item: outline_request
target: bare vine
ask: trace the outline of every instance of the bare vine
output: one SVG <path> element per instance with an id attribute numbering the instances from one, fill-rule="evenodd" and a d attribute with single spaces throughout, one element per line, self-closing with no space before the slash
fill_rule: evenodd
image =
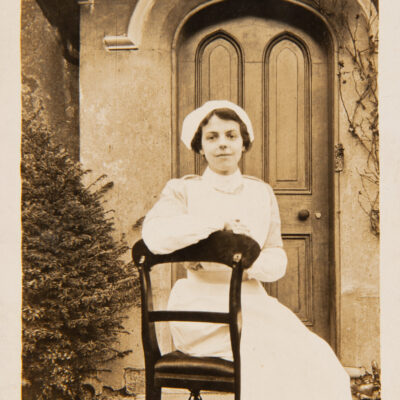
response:
<path id="1" fill-rule="evenodd" d="M 321 13 L 332 22 L 339 40 L 339 57 L 338 66 L 339 94 L 348 124 L 348 131 L 364 149 L 366 154 L 365 164 L 362 169 L 357 171 L 360 177 L 360 189 L 358 193 L 358 201 L 363 211 L 369 216 L 371 229 L 375 235 L 379 237 L 379 153 L 378 100 L 377 71 L 378 35 L 373 28 L 377 15 L 371 3 L 368 15 L 357 13 L 352 13 L 346 0 L 311 0 L 311 4 Z M 352 96 L 346 99 L 346 92 L 352 91 Z"/>

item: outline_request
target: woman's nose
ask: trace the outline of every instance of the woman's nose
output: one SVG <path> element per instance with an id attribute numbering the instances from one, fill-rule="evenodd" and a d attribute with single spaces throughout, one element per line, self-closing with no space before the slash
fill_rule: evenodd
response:
<path id="1" fill-rule="evenodd" d="M 227 147 L 227 143 L 225 139 L 226 138 L 221 138 L 219 141 L 219 147 L 221 148 L 225 148 Z"/>

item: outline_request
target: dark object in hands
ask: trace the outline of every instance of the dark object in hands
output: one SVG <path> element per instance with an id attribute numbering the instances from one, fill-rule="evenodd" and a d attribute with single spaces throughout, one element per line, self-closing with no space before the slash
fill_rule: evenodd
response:
<path id="1" fill-rule="evenodd" d="M 145 260 L 143 264 L 146 268 L 150 268 L 154 265 L 163 263 L 191 261 L 217 262 L 233 267 L 233 256 L 236 254 L 241 254 L 241 264 L 243 269 L 249 268 L 257 258 L 260 252 L 260 248 L 257 242 L 248 236 L 241 234 L 235 234 L 230 231 L 218 231 L 211 234 L 208 238 L 204 239 L 197 243 L 176 251 L 172 253 L 159 255 L 154 254 L 150 251 L 142 240 L 138 241 L 132 249 L 132 257 L 137 266 L 140 262 L 140 258 L 144 256 Z"/>

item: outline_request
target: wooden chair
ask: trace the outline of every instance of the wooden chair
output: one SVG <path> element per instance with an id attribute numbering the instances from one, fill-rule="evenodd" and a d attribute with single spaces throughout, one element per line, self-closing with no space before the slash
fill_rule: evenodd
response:
<path id="1" fill-rule="evenodd" d="M 235 400 L 240 400 L 240 347 L 241 325 L 241 287 L 243 270 L 251 266 L 259 254 L 260 248 L 257 242 L 244 235 L 240 235 L 227 231 L 218 231 L 196 244 L 166 255 L 156 255 L 150 252 L 142 240 L 138 241 L 133 247 L 132 252 L 133 259 L 140 272 L 142 309 L 142 338 L 145 358 L 146 388 L 146 400 L 161 400 L 161 387 L 185 388 L 190 391 L 190 399 L 201 399 L 200 390 L 231 392 L 235 394 Z M 150 277 L 150 270 L 154 265 L 159 264 L 186 261 L 205 261 L 222 263 L 232 267 L 229 295 L 229 309 L 228 313 L 197 311 L 154 311 Z M 215 357 L 195 357 L 176 351 L 161 355 L 157 340 L 155 326 L 156 321 L 191 321 L 229 324 L 233 358 L 233 362 Z"/>

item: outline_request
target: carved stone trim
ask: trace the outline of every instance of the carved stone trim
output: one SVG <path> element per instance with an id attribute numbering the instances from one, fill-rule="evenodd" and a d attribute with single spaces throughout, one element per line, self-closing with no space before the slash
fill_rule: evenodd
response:
<path id="1" fill-rule="evenodd" d="M 142 43 L 142 35 L 144 30 L 144 26 L 147 21 L 150 14 L 152 10 L 155 5 L 156 0 L 139 0 L 136 6 L 132 15 L 129 23 L 127 32 L 127 36 L 134 38 L 135 42 L 139 47 Z"/>
<path id="2" fill-rule="evenodd" d="M 105 47 L 108 51 L 129 50 L 138 50 L 138 46 L 134 44 L 131 40 L 131 39 L 126 36 L 122 35 L 124 36 L 105 36 L 103 40 L 104 45 Z"/>

